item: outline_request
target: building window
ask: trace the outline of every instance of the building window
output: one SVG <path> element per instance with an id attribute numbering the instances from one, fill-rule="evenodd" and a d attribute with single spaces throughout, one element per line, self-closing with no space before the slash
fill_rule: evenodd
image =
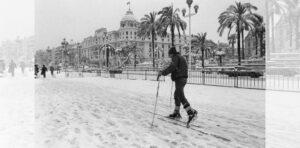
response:
<path id="1" fill-rule="evenodd" d="M 128 31 L 126 31 L 126 35 L 128 35 Z"/>
<path id="2" fill-rule="evenodd" d="M 162 48 L 164 49 L 164 44 L 162 44 Z"/>

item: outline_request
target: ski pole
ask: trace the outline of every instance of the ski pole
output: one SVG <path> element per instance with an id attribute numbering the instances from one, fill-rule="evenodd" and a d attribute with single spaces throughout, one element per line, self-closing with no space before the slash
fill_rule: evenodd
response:
<path id="1" fill-rule="evenodd" d="M 169 105 L 171 109 L 171 101 L 173 88 L 173 82 L 171 80 L 172 86 L 171 84 L 171 89 L 170 100 L 170 104 Z"/>
<path id="2" fill-rule="evenodd" d="M 154 119 L 156 112 L 157 101 L 158 99 L 159 89 L 160 81 L 158 81 L 157 91 L 156 95 L 156 99 L 155 104 L 153 115 L 151 126 L 151 129 L 153 127 Z"/>

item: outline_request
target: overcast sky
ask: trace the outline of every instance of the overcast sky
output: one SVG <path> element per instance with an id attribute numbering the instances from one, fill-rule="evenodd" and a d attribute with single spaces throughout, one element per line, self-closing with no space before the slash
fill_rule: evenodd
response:
<path id="1" fill-rule="evenodd" d="M 119 29 L 120 20 L 129 8 L 126 4 L 129 0 L 35 0 L 35 7 L 33 0 L 0 0 L 1 1 L 8 1 L 9 5 L 14 9 L 4 8 L 0 4 L 1 20 L 4 15 L 4 22 L 5 29 L 1 28 L 0 40 L 7 38 L 11 39 L 19 35 L 20 37 L 35 33 L 37 41 L 37 48 L 40 49 L 45 48 L 48 46 L 53 47 L 58 46 L 63 38 L 72 39 L 76 41 L 81 41 L 86 37 L 94 34 L 95 30 L 102 27 L 105 27 L 109 30 L 115 30 Z M 218 27 L 217 16 L 231 4 L 235 3 L 235 0 L 194 0 L 194 4 L 199 4 L 199 11 L 197 15 L 192 17 L 192 33 L 208 32 L 208 38 L 217 42 L 218 40 L 225 41 L 226 37 L 219 37 L 216 31 Z M 131 4 L 131 8 L 138 21 L 145 14 L 154 11 L 158 11 L 163 7 L 173 4 L 175 8 L 187 8 L 186 0 L 130 0 Z M 262 0 L 240 0 L 243 2 L 250 2 L 255 5 L 260 9 L 258 13 L 263 14 L 264 10 L 264 4 Z M 184 20 L 188 23 L 188 18 Z"/>
<path id="2" fill-rule="evenodd" d="M 21 38 L 31 36 L 34 34 L 34 0 L 0 0 L 0 43 L 1 45 L 1 41 L 7 40 L 11 40 L 16 39 L 17 35 Z"/>

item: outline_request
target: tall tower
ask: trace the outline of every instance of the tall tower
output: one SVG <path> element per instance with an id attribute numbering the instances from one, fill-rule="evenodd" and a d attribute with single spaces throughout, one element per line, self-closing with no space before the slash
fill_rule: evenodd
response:
<path id="1" fill-rule="evenodd" d="M 120 22 L 119 37 L 119 41 L 121 41 L 121 44 L 125 45 L 137 40 L 138 39 L 137 35 L 138 25 L 139 24 L 133 13 L 129 7 L 128 11 L 126 13 L 122 18 Z"/>

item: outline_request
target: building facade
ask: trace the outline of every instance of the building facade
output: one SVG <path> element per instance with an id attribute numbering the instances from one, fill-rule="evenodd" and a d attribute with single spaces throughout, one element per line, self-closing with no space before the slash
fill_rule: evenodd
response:
<path id="1" fill-rule="evenodd" d="M 123 17 L 120 22 L 120 26 L 118 30 L 109 31 L 105 28 L 101 28 L 96 30 L 93 36 L 90 36 L 84 39 L 81 43 L 82 50 L 80 55 L 87 58 L 91 61 L 94 61 L 94 63 L 100 62 L 99 65 L 105 65 L 109 61 L 113 61 L 114 55 L 112 51 L 119 50 L 128 45 L 132 44 L 136 44 L 136 47 L 142 54 L 143 61 L 151 61 L 152 55 L 152 46 L 156 48 L 154 55 L 157 58 L 163 58 L 167 56 L 168 49 L 171 47 L 171 35 L 169 34 L 165 37 L 161 37 L 157 36 L 155 42 L 154 46 L 151 42 L 151 37 L 147 37 L 143 38 L 138 36 L 138 28 L 140 23 L 135 17 L 132 11 L 129 9 Z M 183 52 L 183 48 L 186 44 L 186 39 L 187 37 L 175 35 L 175 44 L 176 48 L 179 52 Z M 109 45 L 111 50 L 103 50 L 105 45 Z M 107 58 L 111 58 L 108 61 Z"/>

